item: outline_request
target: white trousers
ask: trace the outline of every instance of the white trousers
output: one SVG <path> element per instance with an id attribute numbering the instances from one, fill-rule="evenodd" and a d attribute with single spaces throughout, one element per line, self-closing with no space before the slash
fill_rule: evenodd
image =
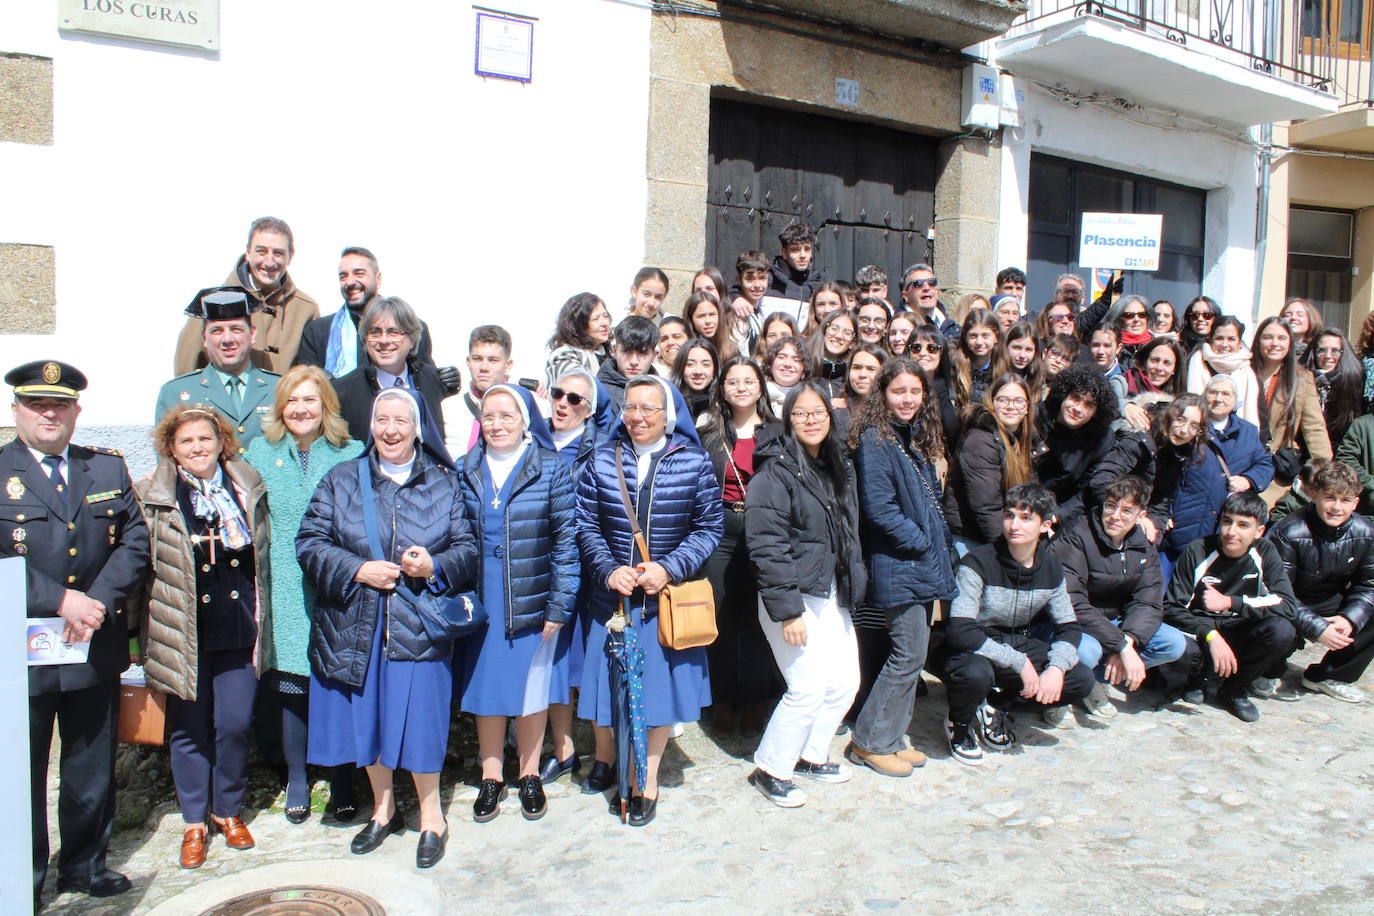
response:
<path id="1" fill-rule="evenodd" d="M 754 755 L 755 764 L 776 779 L 791 779 L 798 759 L 814 763 L 827 763 L 832 739 L 857 694 L 860 678 L 857 644 L 849 612 L 838 605 L 833 584 L 829 596 L 822 598 L 803 595 L 807 639 L 805 646 L 794 646 L 783 640 L 782 624 L 771 620 L 760 602 L 759 614 L 762 627 L 788 688 L 772 715 Z"/>

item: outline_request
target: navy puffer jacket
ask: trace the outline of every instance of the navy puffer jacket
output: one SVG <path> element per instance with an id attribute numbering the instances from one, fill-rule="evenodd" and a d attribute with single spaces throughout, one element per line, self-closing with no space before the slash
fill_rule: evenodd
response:
<path id="1" fill-rule="evenodd" d="M 355 687 L 363 687 L 375 633 L 377 602 L 383 592 L 353 581 L 362 564 L 372 558 L 364 523 L 357 460 L 338 464 L 324 476 L 309 504 L 296 539 L 296 553 L 306 577 L 316 585 L 317 601 L 310 639 L 309 658 L 315 674 Z M 368 462 L 375 494 L 379 534 L 390 561 L 399 563 L 404 549 L 417 544 L 429 552 L 450 596 L 472 588 L 479 550 L 461 496 L 459 478 L 424 452 L 417 455 L 410 477 L 400 486 L 380 471 L 370 450 Z M 434 661 L 451 655 L 452 642 L 431 643 L 421 623 L 404 601 L 388 600 L 386 658 L 403 661 Z M 426 587 L 422 580 L 401 578 L 416 591 Z"/>
<path id="2" fill-rule="evenodd" d="M 1201 448 L 1202 462 L 1186 464 L 1174 495 L 1172 506 L 1172 526 L 1165 535 L 1164 549 L 1179 552 L 1194 540 L 1215 532 L 1221 507 L 1229 493 L 1226 474 L 1218 457 L 1218 450 L 1231 476 L 1243 476 L 1250 480 L 1255 493 L 1264 491 L 1273 480 L 1272 458 L 1265 449 L 1256 426 L 1232 413 L 1223 430 L 1218 433 L 1208 422 L 1210 441 Z"/>
<path id="3" fill-rule="evenodd" d="M 697 577 L 723 536 L 723 506 L 718 485 L 707 453 L 676 432 L 669 439 L 665 452 L 650 465 L 648 524 L 644 526 L 651 559 L 664 567 L 673 585 Z M 620 595 L 606 587 L 608 576 L 619 566 L 632 565 L 632 533 L 621 497 L 615 467 L 615 447 L 618 442 L 623 447 L 622 466 L 633 503 L 639 488 L 636 456 L 627 434 L 622 428 L 614 439 L 596 449 L 579 482 L 577 493 L 577 539 L 592 598 L 592 611 L 607 618 L 619 603 Z M 657 616 L 657 598 L 636 592 L 632 600 L 637 605 L 643 600 L 645 618 Z"/>
<path id="4" fill-rule="evenodd" d="M 491 623 L 503 618 L 508 637 L 550 623 L 564 624 L 570 621 L 578 589 L 580 571 L 574 519 L 574 494 L 566 463 L 556 453 L 533 444 L 529 446 L 513 473 L 511 494 L 504 504 L 505 529 L 500 550 L 504 556 L 506 603 L 502 610 L 483 600 Z M 486 512 L 483 503 L 483 464 L 487 445 L 483 441 L 464 457 L 462 494 L 467 516 L 473 520 L 479 545 L 484 545 Z M 483 546 L 480 564 L 492 560 Z M 479 565 L 478 584 L 484 581 Z"/>
<path id="5" fill-rule="evenodd" d="M 929 462 L 916 457 L 894 437 L 880 442 L 876 428 L 865 429 L 854 455 L 860 505 L 860 537 L 864 556 L 868 569 L 868 604 L 883 609 L 952 598 L 956 590 L 951 562 L 954 555 L 952 536 L 943 516 L 939 479 Z M 895 435 L 909 438 L 909 426 L 894 426 Z"/>

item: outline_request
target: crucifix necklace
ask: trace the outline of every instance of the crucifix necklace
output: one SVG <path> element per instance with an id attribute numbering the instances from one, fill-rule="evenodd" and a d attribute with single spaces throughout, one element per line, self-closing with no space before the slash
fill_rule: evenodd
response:
<path id="1" fill-rule="evenodd" d="M 498 509 L 500 505 L 500 499 L 499 495 L 495 495 L 491 501 L 491 505 L 493 509 Z"/>

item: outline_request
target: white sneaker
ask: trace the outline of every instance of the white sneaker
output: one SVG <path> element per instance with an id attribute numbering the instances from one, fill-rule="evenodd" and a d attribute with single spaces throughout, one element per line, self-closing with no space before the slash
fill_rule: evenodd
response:
<path id="1" fill-rule="evenodd" d="M 1111 718 L 1117 715 L 1117 709 L 1110 701 L 1110 693 L 1106 685 L 1100 682 L 1095 684 L 1092 690 L 1083 700 L 1084 707 L 1089 714 L 1101 718 Z"/>
<path id="2" fill-rule="evenodd" d="M 1063 730 L 1074 728 L 1077 724 L 1071 712 L 1068 704 L 1057 706 L 1046 706 L 1041 709 L 1041 716 L 1044 723 L 1051 728 Z"/>
<path id="3" fill-rule="evenodd" d="M 685 730 L 684 723 L 674 723 L 670 732 L 670 738 L 675 739 L 679 738 L 684 734 Z"/>
<path id="4" fill-rule="evenodd" d="M 1334 698 L 1350 703 L 1361 703 L 1364 699 L 1364 692 L 1350 684 L 1331 680 L 1313 681 L 1304 676 L 1301 682 L 1303 687 L 1311 691 L 1322 692 Z"/>

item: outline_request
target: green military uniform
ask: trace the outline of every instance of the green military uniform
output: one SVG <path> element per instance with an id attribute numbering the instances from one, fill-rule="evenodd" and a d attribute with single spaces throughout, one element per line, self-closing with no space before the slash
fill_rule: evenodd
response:
<path id="1" fill-rule="evenodd" d="M 154 422 L 159 422 L 169 409 L 182 405 L 199 405 L 212 408 L 228 419 L 240 439 L 242 453 L 251 440 L 261 435 L 261 419 L 270 412 L 279 375 L 250 367 L 241 377 L 243 383 L 239 386 L 238 407 L 234 406 L 225 381 L 227 376 L 211 365 L 200 370 L 177 377 L 165 384 L 159 392 Z"/>

